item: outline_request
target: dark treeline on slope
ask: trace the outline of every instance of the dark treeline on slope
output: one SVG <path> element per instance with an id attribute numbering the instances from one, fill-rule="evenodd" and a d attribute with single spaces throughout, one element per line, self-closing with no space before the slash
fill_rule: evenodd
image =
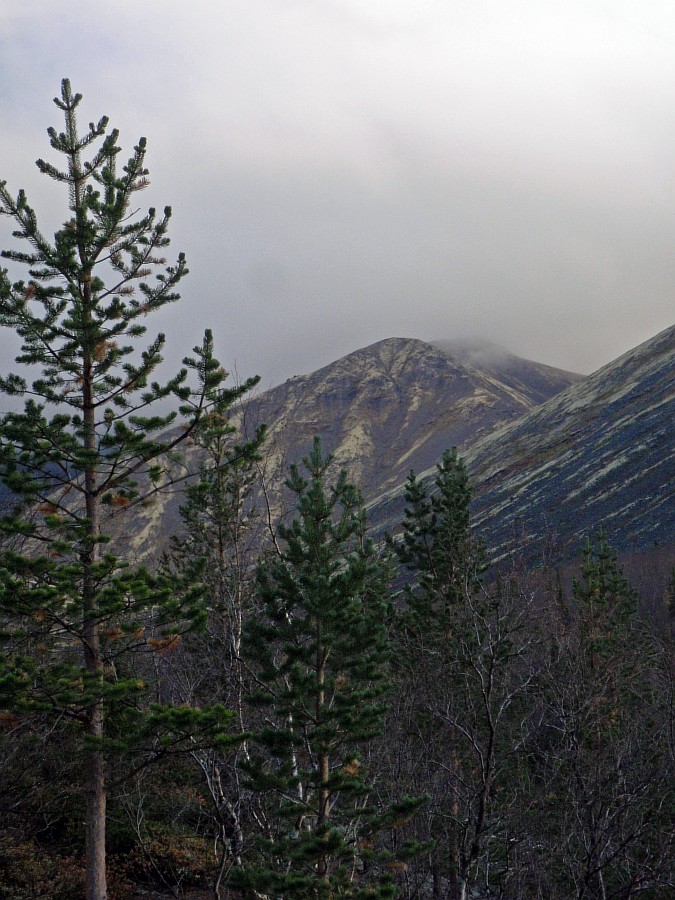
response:
<path id="1" fill-rule="evenodd" d="M 228 410 L 249 385 L 228 390 L 208 332 L 178 375 L 164 384 L 149 381 L 161 357 L 162 336 L 130 361 L 146 315 L 177 299 L 176 286 L 186 272 L 184 257 L 168 268 L 162 256 L 169 214 L 134 216 L 130 201 L 146 182 L 143 140 L 120 171 L 116 130 L 107 136 L 105 118 L 80 135 L 75 113 L 80 101 L 65 80 L 57 104 L 65 116 L 65 132 L 49 131 L 52 147 L 64 156 L 63 170 L 39 160 L 39 169 L 68 188 L 68 221 L 49 243 L 22 191 L 15 199 L 0 182 L 0 207 L 31 251 L 4 254 L 30 272 L 27 283 L 0 274 L 0 322 L 23 338 L 20 362 L 40 371 L 32 383 L 10 374 L 0 384 L 6 394 L 27 398 L 23 410 L 0 418 L 0 476 L 14 498 L 0 523 L 0 897 L 115 899 L 146 894 L 224 898 L 664 898 L 672 895 L 672 636 L 647 621 L 603 534 L 583 549 L 581 569 L 570 587 L 555 571 L 491 573 L 470 525 L 468 473 L 454 450 L 443 454 L 432 490 L 409 475 L 404 518 L 386 545 L 373 544 L 359 492 L 316 443 L 302 464 L 290 468 L 287 484 L 295 508 L 278 526 L 269 514 L 260 478 L 264 431 L 247 442 L 231 428 Z M 183 533 L 151 572 L 111 546 L 109 530 L 130 508 L 183 485 Z M 200 447 L 201 470 L 187 473 L 178 450 L 187 441 Z M 157 416 L 149 408 L 172 397 L 177 411 Z M 662 612 L 672 620 L 675 604 L 674 578 Z M 184 428 L 165 431 L 179 415 Z"/>

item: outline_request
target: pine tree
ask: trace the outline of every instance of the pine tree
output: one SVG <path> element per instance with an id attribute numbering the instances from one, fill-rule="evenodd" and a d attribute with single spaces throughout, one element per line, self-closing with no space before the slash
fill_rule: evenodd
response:
<path id="1" fill-rule="evenodd" d="M 195 428 L 193 440 L 204 458 L 197 475 L 186 487 L 180 513 L 184 528 L 183 533 L 173 537 L 166 562 L 168 570 L 189 583 L 196 581 L 204 582 L 211 627 L 209 637 L 218 655 L 216 680 L 226 678 L 231 682 L 229 697 L 239 709 L 241 702 L 241 643 L 243 622 L 255 591 L 255 562 L 263 544 L 262 527 L 254 497 L 259 449 L 265 438 L 266 426 L 259 426 L 250 442 L 242 446 L 232 439 L 236 429 L 231 424 L 227 413 L 232 399 L 228 396 L 221 409 L 215 405 Z M 219 694 L 225 685 L 210 683 L 207 689 Z"/>
<path id="2" fill-rule="evenodd" d="M 408 781 L 411 794 L 426 789 L 432 798 L 415 824 L 422 840 L 435 839 L 426 861 L 433 883 L 433 896 L 462 900 L 468 895 L 489 842 L 494 846 L 500 814 L 495 811 L 495 787 L 507 777 L 511 724 L 505 712 L 520 702 L 528 677 L 513 676 L 516 661 L 528 649 L 523 630 L 528 608 L 516 586 L 499 582 L 488 590 L 483 584 L 484 550 L 472 534 L 470 519 L 471 487 L 464 462 L 454 448 L 445 452 L 438 466 L 432 491 L 411 472 L 406 485 L 406 505 L 400 538 L 389 542 L 409 573 L 397 622 L 398 709 L 390 727 L 401 734 L 398 752 L 404 763 L 400 777 Z"/>
<path id="3" fill-rule="evenodd" d="M 0 421 L 0 478 L 13 493 L 14 505 L 0 522 L 6 540 L 0 558 L 0 606 L 3 651 L 0 675 L 3 702 L 19 711 L 40 709 L 54 723 L 69 723 L 80 735 L 78 747 L 83 756 L 86 835 L 86 896 L 92 900 L 105 899 L 106 760 L 108 752 L 129 750 L 128 733 L 144 733 L 156 756 L 187 748 L 201 728 L 221 739 L 228 724 L 220 711 L 154 710 L 143 726 L 138 654 L 155 650 L 166 652 L 178 639 L 178 633 L 204 616 L 199 584 L 177 597 L 170 580 L 131 566 L 111 550 L 108 535 L 112 520 L 156 493 L 172 479 L 172 453 L 189 438 L 208 408 L 236 398 L 255 382 L 226 393 L 221 386 L 226 374 L 215 358 L 209 331 L 176 376 L 162 384 L 150 380 L 162 359 L 164 336 L 160 334 L 132 361 L 131 355 L 145 332 L 144 317 L 179 299 L 176 287 L 188 271 L 183 253 L 168 267 L 164 259 L 171 208 L 138 215 L 132 205 L 138 192 L 148 184 L 143 137 L 124 166 L 118 167 L 118 130 L 107 133 L 107 117 L 80 134 L 75 115 L 81 99 L 64 79 L 56 104 L 66 120 L 64 132 L 48 129 L 51 146 L 64 160 L 62 168 L 38 159 L 37 169 L 68 189 L 68 219 L 49 241 L 44 235 L 22 189 L 15 199 L 0 181 L 0 212 L 15 222 L 14 236 L 29 248 L 2 253 L 13 265 L 28 267 L 28 280 L 11 281 L 7 270 L 0 271 L 0 324 L 15 330 L 24 343 L 16 362 L 41 372 L 31 381 L 16 373 L 0 379 L 0 389 L 7 395 L 26 398 L 21 412 L 7 412 Z M 148 631 L 151 621 L 164 630 L 154 636 Z M 177 410 L 154 412 L 171 401 Z M 166 433 L 181 417 L 182 427 Z"/>
<path id="4" fill-rule="evenodd" d="M 406 618 L 407 626 L 414 631 L 421 624 L 429 637 L 435 633 L 441 642 L 446 639 L 454 621 L 457 606 L 463 603 L 467 593 L 475 593 L 480 583 L 484 554 L 481 546 L 470 534 L 470 506 L 472 490 L 465 464 L 454 447 L 445 451 L 437 467 L 433 493 L 411 472 L 406 483 L 405 496 L 406 505 L 400 542 L 390 542 L 400 561 L 415 577 L 406 585 L 406 596 L 409 614 Z"/>
<path id="5" fill-rule="evenodd" d="M 180 510 L 184 531 L 172 539 L 165 570 L 188 585 L 198 581 L 204 584 L 207 613 L 205 628 L 188 635 L 180 652 L 164 659 L 163 676 L 171 693 L 181 705 L 201 707 L 218 702 L 234 713 L 233 730 L 242 738 L 235 748 L 197 750 L 191 755 L 202 776 L 210 802 L 218 866 L 213 888 L 217 896 L 227 868 L 241 863 L 242 850 L 256 811 L 254 799 L 240 777 L 239 762 L 248 759 L 249 712 L 244 700 L 245 666 L 241 649 L 244 621 L 258 612 L 255 585 L 256 562 L 265 545 L 267 532 L 257 508 L 258 456 L 233 442 L 233 432 L 226 408 L 222 413 L 216 407 L 199 423 L 194 440 L 204 457 L 197 476 L 186 488 Z M 265 429 L 263 425 L 255 431 L 254 447 L 264 439 Z"/>
<path id="6" fill-rule="evenodd" d="M 259 569 L 259 592 L 265 616 L 251 622 L 245 634 L 245 651 L 250 659 L 258 689 L 249 698 L 261 707 L 268 725 L 253 734 L 259 752 L 248 767 L 252 786 L 266 798 L 268 827 L 259 844 L 262 858 L 235 872 L 233 883 L 247 890 L 297 898 L 360 897 L 393 896 L 393 886 L 370 849 L 377 831 L 410 814 L 417 804 L 405 801 L 393 809 L 377 809 L 361 754 L 382 729 L 385 710 L 382 696 L 387 686 L 387 573 L 365 533 L 366 521 L 359 495 L 342 472 L 332 486 L 326 480 L 331 457 L 324 457 L 317 437 L 311 453 L 304 461 L 307 478 L 293 465 L 287 485 L 297 498 L 298 518 L 288 527 L 278 527 L 284 545 L 280 555 L 268 558 Z"/>

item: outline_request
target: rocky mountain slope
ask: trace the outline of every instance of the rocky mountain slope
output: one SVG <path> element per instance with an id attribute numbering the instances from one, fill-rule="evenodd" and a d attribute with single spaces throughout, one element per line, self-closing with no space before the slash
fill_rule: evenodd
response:
<path id="1" fill-rule="evenodd" d="M 465 449 L 503 423 L 514 421 L 542 402 L 579 380 L 580 376 L 501 353 L 501 361 L 496 360 L 493 347 L 478 360 L 474 345 L 472 366 L 466 347 L 454 345 L 445 350 L 419 340 L 392 338 L 361 349 L 311 374 L 292 378 L 246 403 L 239 416 L 249 432 L 257 423 L 266 422 L 269 430 L 264 463 L 267 490 L 266 499 L 276 517 L 283 508 L 282 485 L 291 462 L 298 462 L 310 450 L 314 434 L 321 435 L 325 450 L 334 453 L 336 468 L 347 468 L 351 480 L 360 486 L 366 500 L 372 500 L 403 482 L 412 467 L 418 472 L 433 465 L 447 447 L 455 445 Z M 167 536 L 180 528 L 180 493 L 167 493 L 145 508 L 135 510 L 124 528 L 124 536 L 140 559 L 147 559 L 166 543 Z M 186 465 L 193 470 L 199 465 L 194 449 L 187 449 Z"/>
<path id="2" fill-rule="evenodd" d="M 415 339 L 391 338 L 357 351 L 309 375 L 294 378 L 270 390 L 253 403 L 248 415 L 269 424 L 269 451 L 276 458 L 297 461 L 310 449 L 314 434 L 320 435 L 325 448 L 333 453 L 337 464 L 348 469 L 351 480 L 360 485 L 365 497 L 372 498 L 401 482 L 412 468 L 418 471 L 431 466 L 448 446 L 468 447 L 493 430 L 499 424 L 513 421 L 582 377 L 503 353 L 500 361 L 487 351 L 482 361 L 457 344 L 444 349 Z"/>
<path id="3" fill-rule="evenodd" d="M 561 559 L 576 557 L 583 537 L 603 526 L 615 547 L 627 553 L 675 543 L 675 325 L 586 378 L 527 361 L 485 345 L 453 344 L 436 347 L 418 340 L 390 339 L 359 350 L 316 372 L 287 381 L 249 402 L 240 415 L 248 428 L 265 420 L 271 434 L 265 451 L 266 497 L 275 518 L 283 507 L 282 485 L 290 462 L 299 461 L 309 450 L 314 434 L 321 435 L 325 449 L 334 452 L 336 467 L 347 467 L 351 479 L 361 486 L 375 533 L 396 529 L 403 512 L 403 485 L 410 468 L 430 479 L 443 449 L 456 444 L 466 458 L 475 487 L 475 521 L 494 558 L 525 552 L 535 562 L 554 544 Z M 170 492 L 124 519 L 124 546 L 140 559 L 151 559 L 179 527 L 180 492 Z M 194 447 L 184 462 L 193 471 L 199 463 Z"/>
<path id="4" fill-rule="evenodd" d="M 466 460 L 475 485 L 475 522 L 495 558 L 526 547 L 529 554 L 541 554 L 553 543 L 564 559 L 577 552 L 582 539 L 602 526 L 613 545 L 625 553 L 675 542 L 675 325 L 511 423 L 500 428 L 468 449 Z M 393 527 L 400 519 L 403 503 L 401 486 L 371 504 L 371 519 L 380 529 Z M 424 473 L 425 478 L 433 478 L 433 470 Z"/>

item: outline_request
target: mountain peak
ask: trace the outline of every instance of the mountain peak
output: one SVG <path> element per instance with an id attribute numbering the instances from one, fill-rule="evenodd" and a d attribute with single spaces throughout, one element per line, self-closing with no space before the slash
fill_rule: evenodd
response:
<path id="1" fill-rule="evenodd" d="M 465 457 L 475 486 L 474 516 L 483 538 L 497 557 L 518 550 L 543 554 L 547 542 L 553 541 L 562 555 L 577 553 L 583 539 L 603 528 L 617 550 L 640 552 L 661 542 L 672 541 L 675 530 L 675 501 L 672 490 L 675 479 L 675 442 L 672 435 L 675 418 L 675 325 L 595 372 L 471 445 Z M 390 528 L 400 520 L 403 504 L 403 483 L 373 506 L 373 518 L 381 528 Z M 432 479 L 435 471 L 431 466 L 420 478 Z"/>
<path id="2" fill-rule="evenodd" d="M 350 352 L 344 356 L 303 377 L 315 380 L 320 380 L 334 372 L 348 369 L 354 371 L 361 369 L 374 369 L 383 371 L 398 370 L 412 360 L 420 361 L 430 356 L 447 356 L 441 349 L 419 339 L 414 338 L 390 337 Z"/>
<path id="3" fill-rule="evenodd" d="M 335 464 L 348 470 L 350 479 L 361 487 L 376 533 L 399 524 L 403 509 L 403 485 L 411 468 L 422 478 L 431 478 L 443 451 L 455 444 L 466 458 L 475 488 L 475 514 L 484 538 L 496 556 L 513 551 L 519 539 L 538 552 L 552 532 L 566 553 L 578 551 L 580 537 L 604 523 L 611 541 L 619 547 L 641 548 L 675 529 L 675 513 L 672 492 L 675 462 L 672 423 L 675 413 L 672 372 L 675 367 L 675 326 L 586 378 L 522 359 L 500 349 L 483 355 L 483 346 L 455 342 L 444 348 L 416 339 L 392 337 L 364 347 L 315 372 L 294 378 L 252 399 L 241 413 L 246 426 L 267 422 L 270 436 L 265 446 L 266 500 L 273 518 L 281 514 L 288 463 L 299 461 L 311 448 L 313 435 L 321 435 L 325 450 L 334 454 Z M 162 496 L 151 511 L 139 509 L 131 541 L 142 559 L 160 552 L 167 535 L 178 528 L 179 494 Z"/>
<path id="4" fill-rule="evenodd" d="M 481 371 L 431 344 L 415 338 L 390 337 L 353 352 L 311 374 L 293 378 L 265 393 L 256 402 L 256 418 L 269 424 L 271 452 L 298 460 L 310 449 L 313 435 L 321 435 L 325 449 L 333 453 L 338 464 L 349 469 L 351 478 L 362 486 L 366 497 L 372 497 L 406 477 L 410 468 L 420 469 L 432 464 L 449 445 L 463 446 L 488 433 L 497 425 L 514 419 L 573 382 L 575 376 L 542 377 L 542 366 L 521 359 L 518 379 L 509 374 L 503 381 L 497 368 Z"/>

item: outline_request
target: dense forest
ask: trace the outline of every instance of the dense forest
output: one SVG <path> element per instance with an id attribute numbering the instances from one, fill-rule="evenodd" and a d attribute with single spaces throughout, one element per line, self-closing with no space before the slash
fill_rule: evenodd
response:
<path id="1" fill-rule="evenodd" d="M 148 184 L 143 138 L 120 166 L 118 136 L 104 118 L 79 132 L 75 114 L 81 99 L 65 80 L 57 102 L 66 128 L 47 132 L 63 168 L 38 159 L 39 170 L 68 189 L 67 221 L 49 242 L 22 190 L 16 197 L 0 181 L 0 211 L 12 220 L 25 249 L 2 253 L 14 267 L 27 266 L 27 281 L 0 274 L 0 322 L 21 338 L 20 370 L 1 379 L 3 393 L 24 403 L 0 418 L 0 475 L 7 491 L 0 527 L 0 897 L 102 900 L 146 895 L 227 898 L 666 898 L 673 893 L 673 690 L 671 621 L 675 610 L 675 577 L 656 623 L 645 614 L 604 533 L 580 549 L 578 573 L 571 583 L 556 569 L 494 568 L 470 520 L 471 485 L 463 461 L 452 448 L 440 458 L 432 487 L 409 474 L 404 518 L 385 542 L 373 541 L 359 492 L 316 439 L 309 453 L 286 472 L 287 515 L 271 515 L 264 473 L 265 427 L 246 437 L 235 429 L 231 412 L 257 380 L 230 389 L 208 331 L 174 378 L 152 381 L 162 359 L 163 335 L 137 351 L 148 314 L 178 300 L 177 285 L 188 272 L 184 256 L 166 265 L 170 211 L 135 213 L 136 193 Z M 156 566 L 138 566 L 124 538 L 125 515 L 165 491 L 182 491 L 181 525 Z M 181 447 L 199 447 L 199 470 L 185 469 Z"/>

